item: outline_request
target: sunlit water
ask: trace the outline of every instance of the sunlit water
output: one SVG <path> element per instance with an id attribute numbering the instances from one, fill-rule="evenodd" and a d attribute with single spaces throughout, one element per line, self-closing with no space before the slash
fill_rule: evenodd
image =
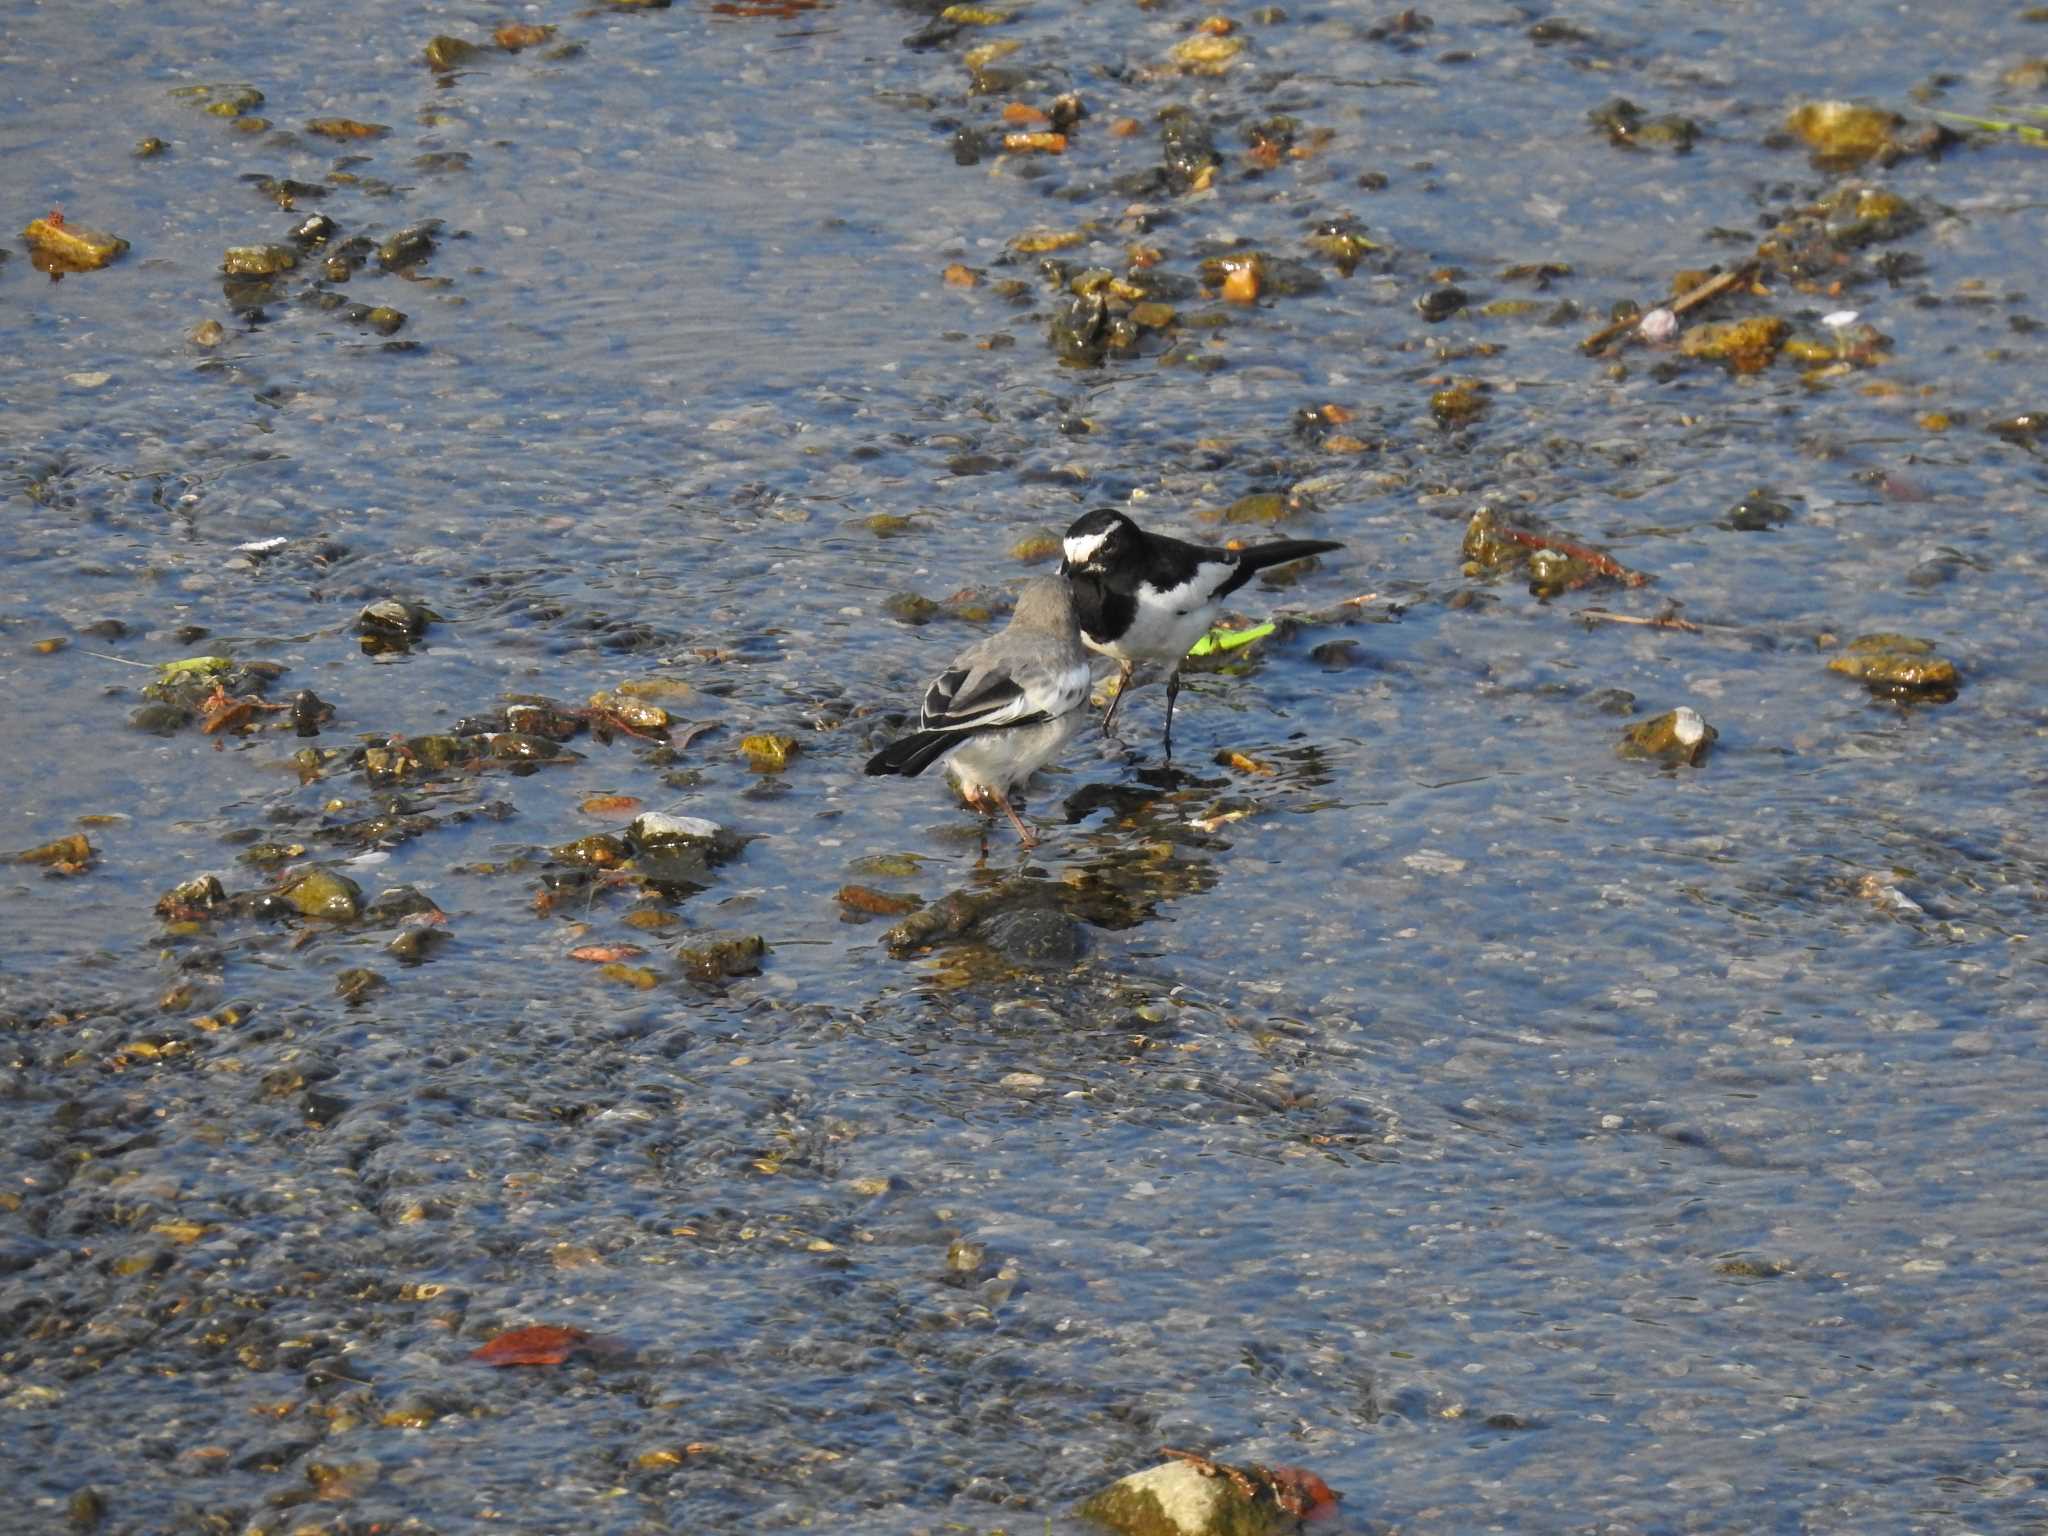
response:
<path id="1" fill-rule="evenodd" d="M 1540 13 L 1447 6 L 1418 34 L 1366 12 L 1288 7 L 1221 81 L 1163 68 L 1202 11 L 1058 6 L 916 50 L 925 15 L 866 5 L 761 14 L 531 10 L 557 37 L 437 81 L 420 54 L 436 31 L 481 39 L 502 16 L 401 7 L 18 6 L 0 33 L 0 205 L 14 230 L 50 207 L 133 242 L 110 270 L 50 281 L 18 243 L 0 268 L 0 645 L 9 849 L 86 829 L 98 860 L 73 877 L 5 865 L 5 1118 L 0 1136 L 0 1453 L 13 1530 L 85 1519 L 116 1531 L 1071 1530 L 1074 1499 L 1172 1446 L 1317 1469 L 1362 1531 L 2024 1531 L 2048 1521 L 2044 1443 L 2043 729 L 2042 460 L 1986 423 L 2041 408 L 2041 151 L 1997 141 L 1863 172 L 1924 211 L 1901 283 L 1778 298 L 1806 336 L 1846 305 L 1891 339 L 1889 364 L 1811 387 L 1790 362 L 1748 380 L 1630 350 L 1619 375 L 1577 349 L 1618 298 L 1650 299 L 1841 180 L 1774 135 L 1792 103 L 1827 96 L 2003 117 L 2040 98 L 2001 76 L 2048 41 L 2014 12 L 1581 7 L 1579 40 L 1532 38 Z M 1244 611 L 1352 609 L 1353 623 L 1287 632 L 1182 693 L 1174 780 L 1157 773 L 1162 690 L 1134 694 L 1122 750 L 1089 733 L 1029 799 L 1046 841 L 1028 860 L 924 781 L 869 781 L 859 765 L 927 675 L 981 627 L 887 618 L 889 596 L 1015 586 L 1014 543 L 1107 501 L 1184 533 L 1239 496 L 1308 485 L 1289 532 L 1349 546 Z M 694 685 L 677 716 L 718 725 L 663 762 L 644 741 L 575 739 L 576 763 L 379 791 L 343 764 L 302 785 L 289 730 L 158 737 L 128 727 L 154 663 L 213 652 L 277 661 L 337 709 L 316 747 L 443 731 L 520 693 L 567 701 L 653 674 Z M 1078 265 L 1156 244 L 1180 273 L 1239 240 L 1294 257 L 1317 224 L 1348 212 L 1383 246 L 1352 275 L 1182 333 L 1224 366 L 1058 365 L 1030 230 L 1090 229 Z M 629 928 L 630 888 L 559 884 L 546 850 L 621 823 L 597 795 L 713 819 L 753 839 L 679 915 L 767 940 L 761 973 L 705 988 L 670 974 L 676 935 Z M 342 860 L 366 891 L 415 884 L 448 913 L 447 940 L 418 966 L 387 956 L 390 925 L 163 927 L 155 899 L 193 874 L 267 884 L 238 854 L 260 840 Z M 1081 959 L 1021 965 L 970 942 L 898 957 L 834 898 L 848 882 L 937 897 L 1023 874 L 1080 916 Z M 318 255 L 254 309 L 223 294 L 222 251 L 279 239 L 314 208 L 371 237 L 441 220 L 429 263 L 328 287 L 409 317 L 392 339 L 306 301 Z M 1478 505 L 1544 518 L 1657 578 L 1538 602 L 1520 582 L 1462 576 L 1459 536 Z M 1821 636 L 1923 635 L 1963 670 L 1955 703 L 1901 708 L 1826 670 Z M 954 162 L 953 133 L 1072 88 L 1092 111 L 1065 156 Z M 1178 104 L 1212 118 L 1225 170 L 1208 194 L 1117 184 L 1160 160 L 1153 113 Z M 1616 689 L 1644 716 L 1689 703 L 1721 732 L 1698 770 L 1619 760 Z M 1704 129 L 1690 155 L 1613 149 L 1584 115 L 1620 95 Z M 597 1336 L 562 1367 L 494 1372 L 465 1357 L 499 1329 L 534 1321 Z M 365 657 L 354 616 L 389 595 L 443 615 L 412 655 Z M 1282 112 L 1329 142 L 1253 175 L 1242 129 Z M 177 87 L 255 85 L 273 130 L 245 135 Z M 1456 377 L 1493 387 L 1476 426 L 1439 429 L 1429 395 Z M 1006 91 L 969 97 L 962 50 L 1016 37 Z M 567 953 L 625 941 L 662 977 L 640 992 Z M 1296 412 L 1333 403 L 1366 450 L 1336 453 L 1293 432 Z M 1731 530 L 1725 511 L 1760 486 L 1794 509 L 1773 532 Z M 786 773 L 751 773 L 736 743 L 764 730 L 800 739 Z M 412 836 L 347 833 L 394 798 L 437 821 Z M 1450 274 L 1476 308 L 1431 326 L 1413 303 Z M 1574 620 L 1585 607 L 1647 619 L 1674 601 L 1700 632 Z M 301 131 L 335 115 L 391 127 L 342 146 Z M 284 212 L 253 178 L 325 184 Z M 335 993 L 350 966 L 389 982 L 357 1004 Z M 1486 319 L 1478 303 L 1536 295 L 1535 313 Z M 1544 291 L 1501 272 L 1563 263 Z"/>

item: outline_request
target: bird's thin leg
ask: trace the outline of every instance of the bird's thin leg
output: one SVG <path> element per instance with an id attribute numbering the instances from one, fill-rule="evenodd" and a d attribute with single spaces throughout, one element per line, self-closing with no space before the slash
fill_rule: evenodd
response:
<path id="1" fill-rule="evenodd" d="M 1103 718 L 1102 729 L 1105 735 L 1112 735 L 1112 724 L 1131 681 L 1135 668 L 1135 662 L 1122 662 L 1120 666 L 1118 687 Z"/>
<path id="2" fill-rule="evenodd" d="M 1180 688 L 1180 670 L 1177 664 L 1169 675 L 1167 682 L 1167 697 L 1164 742 L 1164 753 L 1166 760 L 1171 761 L 1171 731 L 1175 701 Z"/>
<path id="3" fill-rule="evenodd" d="M 1008 798 L 1000 791 L 992 791 L 993 797 L 1002 810 L 1006 813 L 1017 831 L 1021 846 L 1026 849 L 1034 848 L 1039 840 L 1018 815 Z"/>

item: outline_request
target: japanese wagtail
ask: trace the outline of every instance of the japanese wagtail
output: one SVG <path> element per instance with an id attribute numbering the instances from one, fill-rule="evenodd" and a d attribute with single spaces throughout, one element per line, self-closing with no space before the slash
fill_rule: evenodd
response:
<path id="1" fill-rule="evenodd" d="M 1120 663 L 1119 690 L 1104 715 L 1103 728 L 1107 733 L 1138 663 L 1155 660 L 1169 665 L 1164 750 L 1171 757 L 1171 728 L 1181 666 L 1190 648 L 1218 621 L 1225 600 L 1262 570 L 1344 547 L 1335 541 L 1281 540 L 1228 552 L 1141 530 L 1131 519 L 1111 508 L 1099 508 L 1080 517 L 1065 532 L 1060 572 L 1072 587 L 1083 640 L 1088 647 Z"/>
<path id="2" fill-rule="evenodd" d="M 1091 681 L 1089 658 L 1081 642 L 1073 587 L 1057 577 L 1039 577 L 1023 586 L 1007 627 L 963 649 L 924 692 L 918 729 L 885 747 L 866 763 L 866 773 L 914 776 L 950 753 L 950 773 L 967 805 L 988 816 L 1000 808 L 1015 825 L 1024 848 L 1038 841 L 1010 804 L 1008 793 L 1055 757 L 1073 735 L 1088 701 Z"/>

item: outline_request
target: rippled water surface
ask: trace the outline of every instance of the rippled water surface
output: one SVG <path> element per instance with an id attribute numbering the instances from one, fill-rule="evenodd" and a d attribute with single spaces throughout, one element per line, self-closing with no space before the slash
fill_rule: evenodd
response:
<path id="1" fill-rule="evenodd" d="M 2013 7 L 1451 6 L 1397 16 L 1332 4 L 1229 13 L 1245 49 L 1216 77 L 1173 67 L 1203 8 L 1038 4 L 990 27 L 875 3 L 523 9 L 550 38 L 429 70 L 436 33 L 481 43 L 509 16 L 473 7 L 18 3 L 0 30 L 0 678 L 9 850 L 83 833 L 91 860 L 0 865 L 0 1471 L 10 1531 L 1079 1531 L 1073 1501 L 1172 1446 L 1319 1471 L 1356 1531 L 2023 1532 L 2048 1525 L 2048 1068 L 2043 1065 L 2044 788 L 2043 150 L 1986 134 L 1852 169 L 1817 165 L 1783 125 L 1798 102 L 1839 97 L 1906 113 L 1905 148 L 1943 111 L 2020 122 L 2043 103 L 2048 24 Z M 1122 747 L 1088 732 L 1030 795 L 1034 854 L 918 782 L 859 772 L 934 667 L 994 622 L 1048 534 L 1100 503 L 1193 537 L 1261 536 L 1223 509 L 1282 492 L 1285 536 L 1343 539 L 1345 552 L 1251 587 L 1240 616 L 1305 619 L 1189 678 L 1164 766 L 1158 686 L 1132 695 Z M 1780 314 L 1817 356 L 1745 376 L 1643 344 L 1589 358 L 1584 337 L 1855 181 L 1905 198 L 1911 216 L 1870 244 L 1836 243 L 1713 314 Z M 541 767 L 462 751 L 387 782 L 364 756 L 538 695 L 565 707 L 659 681 L 667 742 L 597 725 Z M 289 669 L 237 687 L 334 706 L 314 737 L 263 711 L 219 731 L 138 717 L 159 663 L 209 655 Z M 1604 550 L 1654 581 L 1532 596 L 1525 577 L 1467 568 L 1459 541 L 1479 507 Z M 248 900 L 315 865 L 446 915 L 436 924 L 157 909 L 172 886 L 210 873 Z M 642 809 L 711 819 L 745 847 L 687 884 L 579 866 L 570 847 Z M 1048 327 L 1090 267 L 1174 306 L 1128 355 L 1063 365 Z M 1951 703 L 1881 700 L 1825 663 L 1875 631 L 1930 640 L 1964 680 Z M 132 243 L 107 270 L 50 278 L 13 233 L 47 209 Z M 1624 726 L 1686 704 L 1720 732 L 1697 768 L 1621 759 Z M 492 1371 L 467 1356 L 500 1330 L 539 1322 L 592 1335 L 560 1366 Z M 1614 145 L 1587 117 L 1620 97 L 1694 125 L 1691 152 Z M 314 211 L 338 229 L 275 280 L 222 280 L 227 249 L 283 241 Z M 1004 151 L 1004 105 L 1086 104 L 1062 155 Z M 846 886 L 921 898 L 963 929 L 891 945 Z M 365 655 L 356 615 L 390 597 L 440 616 L 408 654 Z M 1206 186 L 1165 176 L 1159 114 L 1182 107 L 1216 147 Z M 327 276 L 329 253 L 433 222 L 424 262 Z M 754 973 L 694 980 L 679 955 L 716 934 L 766 942 Z M 1225 302 L 1198 264 L 1256 248 L 1275 262 L 1256 305 Z M 1461 379 L 1485 387 L 1476 419 L 1439 421 L 1431 396 Z M 1336 228 L 1373 241 L 1347 277 L 1311 239 Z M 794 737 L 786 769 L 756 772 L 741 740 Z M 339 116 L 389 130 L 341 142 L 306 127 Z M 1455 284 L 1467 304 L 1434 321 L 1416 303 Z"/>

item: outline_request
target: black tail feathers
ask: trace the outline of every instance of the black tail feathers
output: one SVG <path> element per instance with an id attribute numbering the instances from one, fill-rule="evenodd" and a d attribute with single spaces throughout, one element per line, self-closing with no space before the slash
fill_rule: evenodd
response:
<path id="1" fill-rule="evenodd" d="M 1238 551 L 1239 565 L 1248 571 L 1254 572 L 1343 548 L 1340 542 L 1315 540 L 1282 540 L 1254 546 Z"/>
<path id="2" fill-rule="evenodd" d="M 905 736 L 883 748 L 866 763 L 865 772 L 869 775 L 896 774 L 907 777 L 916 777 L 947 752 L 967 738 L 968 733 L 957 730 L 921 730 Z"/>

